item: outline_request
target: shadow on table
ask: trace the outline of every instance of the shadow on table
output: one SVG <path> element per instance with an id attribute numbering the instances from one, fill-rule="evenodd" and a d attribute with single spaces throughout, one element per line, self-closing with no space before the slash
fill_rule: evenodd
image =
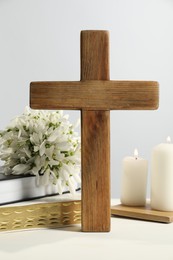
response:
<path id="1" fill-rule="evenodd" d="M 1 232 L 0 235 L 0 252 L 4 251 L 5 252 L 12 253 L 22 251 L 36 247 L 47 245 L 51 245 L 63 242 L 65 240 L 71 239 L 76 237 L 78 232 L 79 234 L 81 230 L 81 225 L 76 225 L 72 226 L 68 226 L 61 228 L 39 229 L 24 230 L 14 231 Z"/>

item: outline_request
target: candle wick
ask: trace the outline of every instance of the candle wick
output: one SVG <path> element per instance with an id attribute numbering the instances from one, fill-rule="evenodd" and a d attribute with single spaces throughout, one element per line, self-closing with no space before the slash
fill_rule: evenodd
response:
<path id="1" fill-rule="evenodd" d="M 138 157 L 138 150 L 136 148 L 134 151 L 134 157 L 136 161 Z"/>

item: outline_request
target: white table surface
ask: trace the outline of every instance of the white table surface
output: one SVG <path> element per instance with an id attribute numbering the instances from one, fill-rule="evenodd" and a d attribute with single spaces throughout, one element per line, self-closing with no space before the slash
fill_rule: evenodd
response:
<path id="1" fill-rule="evenodd" d="M 34 259 L 42 260 L 59 259 L 67 260 L 72 259 L 91 260 L 96 259 L 101 260 L 114 259 L 119 260 L 134 259 L 141 260 L 145 259 L 162 260 L 173 259 L 173 224 L 165 224 L 134 220 L 116 217 L 112 217 L 111 220 L 111 233 L 84 233 L 80 232 L 80 225 L 52 230 L 42 229 L 12 232 L 6 232 L 0 233 L 0 260 L 5 260 L 9 259 L 16 260 L 36 260 Z M 113 200 L 113 205 L 119 203 L 119 200 Z"/>

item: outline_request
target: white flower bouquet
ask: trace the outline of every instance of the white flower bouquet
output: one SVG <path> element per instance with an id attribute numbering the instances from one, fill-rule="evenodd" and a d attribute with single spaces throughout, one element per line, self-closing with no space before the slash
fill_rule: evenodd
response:
<path id="1" fill-rule="evenodd" d="M 61 195 L 63 191 L 69 191 L 73 194 L 77 186 L 80 182 L 81 160 L 81 150 L 80 139 L 78 135 L 75 131 L 75 126 L 70 123 L 68 119 L 68 115 L 63 115 L 63 111 L 58 111 L 54 112 L 38 110 L 32 110 L 27 107 L 22 115 L 18 117 L 16 117 L 6 129 L 0 132 L 0 159 L 4 161 L 3 170 L 6 175 L 12 174 L 15 175 L 36 175 L 36 185 L 47 185 L 51 183 L 58 185 L 58 191 Z"/>

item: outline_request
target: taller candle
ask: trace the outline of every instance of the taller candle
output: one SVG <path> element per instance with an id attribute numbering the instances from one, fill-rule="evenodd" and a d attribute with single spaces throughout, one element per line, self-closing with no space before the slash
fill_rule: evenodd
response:
<path id="1" fill-rule="evenodd" d="M 171 142 L 170 137 L 167 138 L 167 143 L 162 143 L 153 148 L 152 155 L 152 159 L 151 178 L 151 205 L 152 209 L 154 209 L 164 211 L 173 211 L 173 145 Z"/>

